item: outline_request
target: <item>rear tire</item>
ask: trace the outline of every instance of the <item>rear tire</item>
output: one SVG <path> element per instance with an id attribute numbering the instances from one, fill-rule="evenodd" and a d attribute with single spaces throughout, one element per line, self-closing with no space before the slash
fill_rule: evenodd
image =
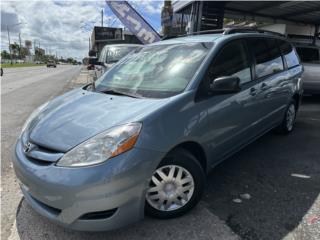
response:
<path id="1" fill-rule="evenodd" d="M 276 130 L 277 130 L 277 132 L 284 134 L 288 134 L 292 132 L 293 131 L 297 113 L 296 101 L 292 100 L 291 100 L 286 109 L 284 117 L 281 124 L 280 124 Z"/>
<path id="2" fill-rule="evenodd" d="M 146 201 L 145 210 L 147 215 L 157 218 L 164 219 L 172 218 L 180 216 L 192 209 L 199 201 L 203 192 L 205 184 L 205 172 L 197 159 L 189 152 L 183 149 L 176 149 L 170 153 L 165 157 L 157 168 L 153 175 L 146 193 Z"/>

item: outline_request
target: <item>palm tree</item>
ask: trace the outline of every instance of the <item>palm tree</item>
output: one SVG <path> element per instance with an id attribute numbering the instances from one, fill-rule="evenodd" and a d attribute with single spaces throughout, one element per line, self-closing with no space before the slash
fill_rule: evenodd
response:
<path id="1" fill-rule="evenodd" d="M 20 48 L 18 43 L 14 42 L 13 44 L 10 44 L 10 48 L 13 56 L 15 58 L 17 58 L 19 52 L 19 48 Z"/>

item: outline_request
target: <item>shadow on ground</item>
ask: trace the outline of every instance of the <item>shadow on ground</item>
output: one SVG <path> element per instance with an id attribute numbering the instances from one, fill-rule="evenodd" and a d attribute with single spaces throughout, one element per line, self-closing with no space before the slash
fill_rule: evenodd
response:
<path id="1" fill-rule="evenodd" d="M 17 213 L 16 226 L 18 236 L 23 239 L 151 239 L 238 239 L 234 232 L 243 239 L 253 240 L 268 239 L 277 240 L 283 238 L 296 229 L 308 211 L 313 205 L 320 192 L 320 98 L 308 98 L 304 102 L 298 117 L 295 131 L 288 136 L 283 136 L 269 133 L 224 162 L 212 171 L 208 178 L 207 188 L 201 202 L 192 212 L 181 218 L 163 221 L 148 218 L 141 222 L 123 229 L 106 233 L 82 233 L 69 231 L 52 224 L 37 214 L 23 201 Z M 236 203 L 232 201 L 244 193 L 250 194 L 250 199 L 242 199 L 242 203 Z M 305 232 L 303 239 L 317 239 L 312 233 Z"/>

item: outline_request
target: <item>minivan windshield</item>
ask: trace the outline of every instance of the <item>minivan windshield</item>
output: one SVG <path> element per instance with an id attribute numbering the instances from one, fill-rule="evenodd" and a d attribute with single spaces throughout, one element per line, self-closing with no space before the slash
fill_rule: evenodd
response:
<path id="1" fill-rule="evenodd" d="M 181 43 L 177 44 L 165 44 L 149 46 L 137 50 L 130 54 L 114 66 L 97 80 L 95 90 L 100 92 L 115 91 L 148 98 L 163 98 L 175 95 L 183 91 L 191 80 L 209 51 L 212 47 L 214 43 Z"/>

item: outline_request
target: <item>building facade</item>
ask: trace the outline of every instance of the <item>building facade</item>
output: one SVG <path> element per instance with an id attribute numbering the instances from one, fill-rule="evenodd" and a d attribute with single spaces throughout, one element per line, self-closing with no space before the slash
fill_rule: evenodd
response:
<path id="1" fill-rule="evenodd" d="M 220 29 L 223 27 L 224 11 L 224 2 L 216 1 L 173 1 L 172 4 L 173 12 L 172 25 L 176 32 L 180 34 L 184 34 L 215 29 Z"/>

